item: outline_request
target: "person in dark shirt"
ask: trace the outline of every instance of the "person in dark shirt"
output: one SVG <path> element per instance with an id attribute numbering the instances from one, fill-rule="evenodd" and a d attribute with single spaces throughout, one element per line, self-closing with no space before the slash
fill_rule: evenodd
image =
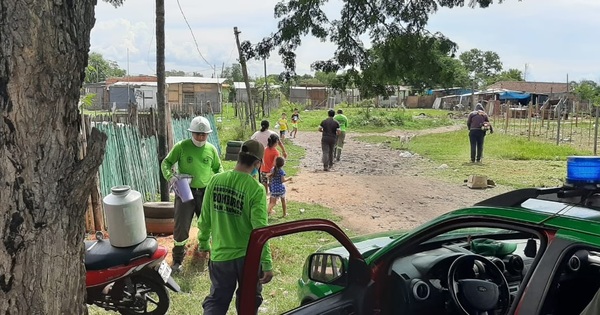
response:
<path id="1" fill-rule="evenodd" d="M 334 154 L 334 150 L 336 145 L 337 137 L 340 132 L 340 126 L 338 122 L 334 120 L 335 112 L 334 110 L 328 110 L 328 118 L 322 121 L 319 127 L 319 131 L 322 132 L 322 138 L 321 143 L 323 155 L 322 160 L 324 167 L 324 171 L 328 171 L 332 168 L 333 164 Z"/>
<path id="2" fill-rule="evenodd" d="M 471 151 L 471 163 L 477 162 L 477 163 L 481 162 L 483 150 L 484 140 L 487 130 L 490 130 L 490 133 L 494 133 L 488 117 L 484 110 L 483 106 L 477 103 L 475 111 L 471 112 L 468 117 L 467 122 L 467 126 L 469 130 L 469 136 Z"/>

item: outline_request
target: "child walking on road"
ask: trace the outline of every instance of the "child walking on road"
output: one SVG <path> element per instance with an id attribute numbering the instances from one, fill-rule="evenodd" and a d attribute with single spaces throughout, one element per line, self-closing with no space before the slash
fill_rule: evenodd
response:
<path id="1" fill-rule="evenodd" d="M 284 183 L 292 180 L 292 178 L 285 178 L 286 174 L 283 168 L 285 163 L 285 159 L 281 157 L 277 157 L 275 161 L 275 166 L 272 171 L 270 175 L 270 184 L 269 186 L 271 195 L 270 196 L 268 211 L 269 215 L 275 214 L 274 208 L 277 202 L 277 199 L 281 199 L 282 206 L 283 212 L 283 217 L 287 217 L 287 208 L 285 196 L 286 194 L 286 188 Z"/>

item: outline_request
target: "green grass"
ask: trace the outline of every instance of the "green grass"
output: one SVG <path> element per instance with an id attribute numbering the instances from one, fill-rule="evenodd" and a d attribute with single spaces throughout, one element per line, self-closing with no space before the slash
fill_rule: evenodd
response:
<path id="1" fill-rule="evenodd" d="M 469 175 L 485 175 L 500 184 L 517 188 L 528 187 L 551 187 L 559 185 L 566 175 L 566 157 L 573 155 L 591 155 L 590 151 L 577 149 L 567 145 L 557 146 L 546 142 L 530 141 L 522 137 L 506 135 L 496 133 L 486 136 L 484 150 L 484 159 L 482 164 L 470 164 L 470 149 L 467 130 L 462 130 L 455 132 L 417 136 L 407 143 L 402 143 L 399 138 L 380 136 L 361 136 L 358 140 L 371 143 L 384 143 L 394 149 L 408 150 L 426 157 L 432 160 L 432 164 L 427 168 L 427 174 L 437 176 L 455 182 L 462 182 Z M 437 168 L 443 164 L 447 164 L 448 168 Z"/>

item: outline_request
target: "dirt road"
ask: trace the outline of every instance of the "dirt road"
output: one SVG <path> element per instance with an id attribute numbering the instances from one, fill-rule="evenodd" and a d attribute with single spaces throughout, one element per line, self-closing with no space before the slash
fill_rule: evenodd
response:
<path id="1" fill-rule="evenodd" d="M 306 149 L 306 157 L 300 162 L 300 172 L 288 186 L 288 200 L 319 204 L 331 208 L 344 219 L 340 224 L 359 233 L 367 233 L 400 229 L 413 228 L 433 218 L 451 210 L 466 206 L 506 191 L 504 187 L 482 190 L 471 190 L 458 181 L 454 183 L 443 182 L 423 175 L 426 169 L 436 168 L 440 166 L 420 156 L 402 157 L 399 151 L 389 149 L 382 145 L 365 144 L 354 139 L 360 134 L 352 133 L 347 134 L 342 160 L 334 165 L 333 171 L 325 173 L 322 169 L 320 139 L 321 135 L 317 132 L 301 132 L 297 138 L 290 140 Z M 404 137 L 408 138 L 419 134 L 419 132 L 392 131 L 383 135 Z M 452 131 L 459 127 L 452 126 L 424 131 L 420 133 L 431 133 Z"/>

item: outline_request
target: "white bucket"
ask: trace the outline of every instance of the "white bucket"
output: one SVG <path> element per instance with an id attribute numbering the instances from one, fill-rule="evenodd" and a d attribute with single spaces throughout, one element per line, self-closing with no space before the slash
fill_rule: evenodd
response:
<path id="1" fill-rule="evenodd" d="M 182 202 L 186 202 L 190 201 L 194 199 L 190 186 L 191 180 L 192 180 L 192 176 L 184 174 L 178 174 L 180 175 L 176 175 L 177 181 L 174 183 L 173 188 L 174 192 L 181 198 Z"/>
<path id="2" fill-rule="evenodd" d="M 112 193 L 105 197 L 103 200 L 105 214 L 108 226 L 109 240 L 112 246 L 119 247 L 128 247 L 138 245 L 146 239 L 147 235 L 141 194 L 125 185 L 126 186 L 116 186 L 111 189 Z"/>

